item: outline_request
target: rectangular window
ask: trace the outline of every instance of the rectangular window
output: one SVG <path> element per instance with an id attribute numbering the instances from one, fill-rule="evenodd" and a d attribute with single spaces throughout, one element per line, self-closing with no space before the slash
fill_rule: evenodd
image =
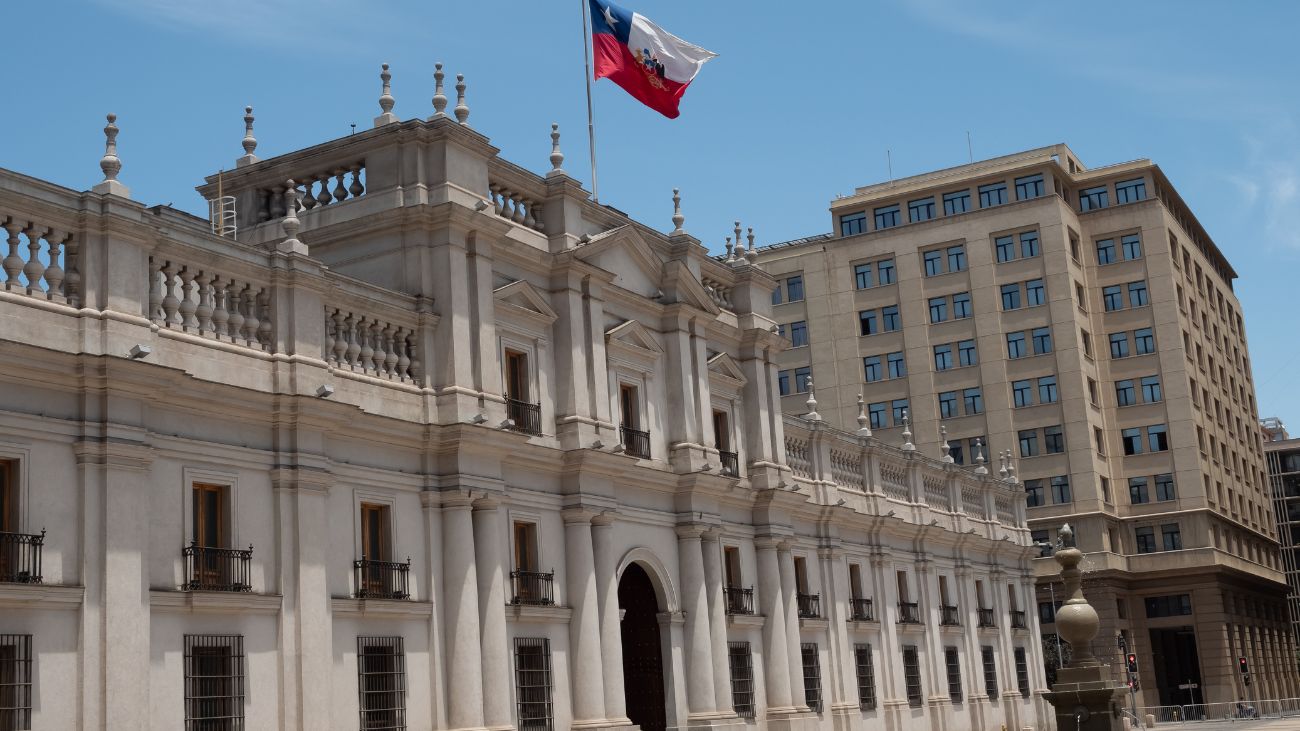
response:
<path id="1" fill-rule="evenodd" d="M 1023 357 L 1027 354 L 1026 345 L 1026 336 L 1024 332 L 1013 332 L 1006 335 L 1008 358 L 1013 359 L 1017 359 Z"/>
<path id="2" fill-rule="evenodd" d="M 1055 376 L 1044 376 L 1037 379 L 1039 403 L 1044 404 L 1057 402 L 1058 396 L 1057 380 Z"/>
<path id="3" fill-rule="evenodd" d="M 975 365 L 978 361 L 975 340 L 965 340 L 958 343 L 959 361 L 959 365 L 964 367 Z"/>
<path id="4" fill-rule="evenodd" d="M 1045 287 L 1043 279 L 1036 279 L 1025 282 L 1026 306 L 1032 307 L 1045 304 Z"/>
<path id="5" fill-rule="evenodd" d="M 1151 452 L 1168 451 L 1168 446 L 1167 429 L 1165 425 L 1154 425 L 1147 428 L 1148 434 L 1148 445 Z"/>
<path id="6" fill-rule="evenodd" d="M 1052 340 L 1050 327 L 1035 328 L 1032 332 L 1034 355 L 1040 355 L 1052 352 Z"/>
<path id="7" fill-rule="evenodd" d="M 1115 311 L 1123 308 L 1123 294 L 1121 285 L 1111 285 L 1103 288 L 1103 299 L 1105 311 Z"/>
<path id="8" fill-rule="evenodd" d="M 952 298 L 953 314 L 953 319 L 963 319 L 971 317 L 972 313 L 971 300 L 971 295 L 967 292 L 954 294 Z"/>
<path id="9" fill-rule="evenodd" d="M 733 711 L 742 718 L 752 719 L 755 715 L 755 700 L 754 681 L 750 643 L 742 641 L 732 641 L 727 644 L 731 683 Z"/>
<path id="10" fill-rule="evenodd" d="M 1149 502 L 1148 482 L 1148 478 L 1144 476 L 1130 477 L 1128 480 L 1131 504 L 1144 504 Z"/>
<path id="11" fill-rule="evenodd" d="M 875 229 L 878 230 L 897 226 L 900 222 L 900 208 L 898 204 L 874 209 L 874 217 Z"/>
<path id="12" fill-rule="evenodd" d="M 935 297 L 928 300 L 930 323 L 937 323 L 948 320 L 947 311 L 947 297 Z"/>
<path id="13" fill-rule="evenodd" d="M 803 347 L 808 345 L 808 329 L 806 321 L 798 321 L 789 324 L 789 330 L 792 347 Z"/>
<path id="14" fill-rule="evenodd" d="M 1015 407 L 1019 408 L 1033 405 L 1032 386 L 1029 380 L 1019 380 L 1012 383 L 1013 403 Z"/>
<path id="15" fill-rule="evenodd" d="M 1002 306 L 1002 310 L 1012 310 L 1020 308 L 1020 287 L 1019 283 L 1003 284 L 1000 289 Z"/>
<path id="16" fill-rule="evenodd" d="M 537 537 L 537 526 L 534 522 L 516 520 L 513 524 L 514 558 L 514 568 L 518 571 L 535 572 L 540 570 Z"/>
<path id="17" fill-rule="evenodd" d="M 842 215 L 840 217 L 841 236 L 848 236 L 863 233 L 866 227 L 866 213 L 864 211 Z"/>
<path id="18" fill-rule="evenodd" d="M 963 389 L 963 394 L 964 410 L 966 415 L 980 414 L 983 410 L 981 389 L 979 387 Z"/>
<path id="19" fill-rule="evenodd" d="M 1142 449 L 1141 428 L 1128 428 L 1121 431 L 1121 437 L 1124 453 L 1127 456 L 1137 455 L 1142 453 Z"/>
<path id="20" fill-rule="evenodd" d="M 1027 231 L 1021 233 L 1019 236 L 1021 248 L 1021 257 L 1028 258 L 1039 256 L 1041 252 L 1040 247 L 1039 236 L 1037 231 Z"/>
<path id="21" fill-rule="evenodd" d="M 1121 243 L 1123 254 L 1125 260 L 1134 260 L 1142 257 L 1141 240 L 1139 234 L 1132 234 L 1121 237 Z"/>
<path id="22" fill-rule="evenodd" d="M 951 215 L 964 213 L 970 210 L 970 200 L 971 198 L 970 189 L 943 194 L 943 199 L 945 215 Z"/>
<path id="23" fill-rule="evenodd" d="M 980 207 L 985 208 L 1005 204 L 1007 201 L 1007 186 L 1005 182 L 998 182 L 979 186 Z"/>
<path id="24" fill-rule="evenodd" d="M 910 223 L 920 222 L 930 220 L 934 218 L 935 204 L 935 198 L 932 196 L 928 198 L 910 201 L 908 205 Z"/>
<path id="25" fill-rule="evenodd" d="M 1152 328 L 1143 328 L 1133 332 L 1134 337 L 1135 353 L 1139 355 L 1149 354 L 1154 352 L 1154 340 Z"/>
<path id="26" fill-rule="evenodd" d="M 1013 236 L 1008 235 L 995 238 L 995 247 L 996 261 L 1000 263 L 1014 260 L 1016 256 L 1015 241 Z"/>
<path id="27" fill-rule="evenodd" d="M 1107 186 L 1103 185 L 1084 189 L 1079 191 L 1079 206 L 1081 211 L 1086 211 L 1099 209 L 1108 207 L 1108 193 Z"/>
<path id="28" fill-rule="evenodd" d="M 880 356 L 869 356 L 863 358 L 864 368 L 864 378 L 865 382 L 873 382 L 881 380 L 882 376 L 882 360 Z"/>
<path id="29" fill-rule="evenodd" d="M 360 731 L 402 731 L 407 728 L 405 714 L 405 692 L 406 694 L 403 637 L 359 637 L 357 639 L 357 656 L 360 721 Z"/>
<path id="30" fill-rule="evenodd" d="M 1026 495 L 1026 501 L 1027 507 L 1037 507 L 1045 504 L 1045 492 L 1041 479 L 1030 479 L 1023 482 Z"/>
<path id="31" fill-rule="evenodd" d="M 998 688 L 996 670 L 995 657 L 993 647 L 985 645 L 981 649 L 982 661 L 986 694 L 991 699 L 996 701 L 998 694 Z"/>
<path id="32" fill-rule="evenodd" d="M 904 357 L 902 352 L 895 352 L 887 354 L 887 362 L 889 377 L 892 379 L 906 377 L 906 369 Z"/>
<path id="33" fill-rule="evenodd" d="M 0 634 L 0 729 L 31 729 L 33 674 L 32 636 L 21 634 Z M 229 728 L 242 728 L 239 726 L 229 726 Z"/>
<path id="34" fill-rule="evenodd" d="M 1018 439 L 1020 454 L 1021 458 L 1033 457 L 1038 455 L 1038 450 L 1037 429 L 1028 429 L 1018 431 Z"/>
<path id="35" fill-rule="evenodd" d="M 1026 650 L 1022 647 L 1015 647 L 1014 652 L 1015 667 L 1018 689 L 1023 698 L 1029 698 L 1031 694 L 1026 654 Z"/>
<path id="36" fill-rule="evenodd" d="M 908 411 L 908 399 L 896 399 L 891 402 L 893 426 L 901 426 L 904 417 Z"/>
<path id="37" fill-rule="evenodd" d="M 1051 601 L 1047 602 L 1039 602 L 1038 607 L 1040 619 L 1040 624 L 1054 624 L 1056 606 Z"/>
<path id="38" fill-rule="evenodd" d="M 1188 616 L 1192 614 L 1192 606 L 1189 594 L 1146 597 L 1144 601 L 1147 618 L 1157 618 L 1175 616 Z"/>
<path id="39" fill-rule="evenodd" d="M 633 384 L 621 383 L 619 387 L 620 395 L 620 425 L 625 428 L 634 429 L 640 429 L 641 425 L 639 416 L 640 410 L 639 387 Z M 798 373 L 796 370 L 796 391 L 801 392 L 807 389 L 800 389 L 798 385 Z"/>
<path id="40" fill-rule="evenodd" d="M 1156 475 L 1154 479 L 1155 483 L 1157 501 L 1167 501 L 1176 499 L 1176 493 L 1173 475 L 1168 473 Z"/>
<path id="41" fill-rule="evenodd" d="M 858 264 L 854 267 L 855 289 L 865 289 L 873 286 L 872 269 L 872 265 L 868 263 L 864 264 Z"/>
<path id="42" fill-rule="evenodd" d="M 1128 284 L 1129 307 L 1140 307 L 1145 306 L 1149 303 L 1147 285 L 1145 281 L 1132 282 Z"/>
<path id="43" fill-rule="evenodd" d="M 506 349 L 505 354 L 505 385 L 507 398 L 522 402 L 530 402 L 530 373 L 527 354 L 522 352 Z"/>
<path id="44" fill-rule="evenodd" d="M 874 334 L 878 332 L 877 316 L 874 310 L 864 310 L 859 312 L 859 317 L 860 335 L 865 336 Z"/>
<path id="45" fill-rule="evenodd" d="M 953 272 L 964 271 L 967 267 L 966 256 L 964 245 L 956 245 L 946 249 L 947 259 L 947 272 Z"/>
<path id="46" fill-rule="evenodd" d="M 954 390 L 947 392 L 942 392 L 938 394 L 938 399 L 940 414 L 940 418 L 952 418 L 958 416 L 957 407 L 957 394 Z"/>
<path id="47" fill-rule="evenodd" d="M 941 371 L 953 368 L 952 349 L 952 345 L 933 346 L 934 357 L 935 371 Z"/>
<path id="48" fill-rule="evenodd" d="M 1096 242 L 1097 259 L 1099 265 L 1104 265 L 1116 262 L 1115 253 L 1114 239 L 1103 239 Z"/>
<path id="49" fill-rule="evenodd" d="M 1145 199 L 1145 180 L 1141 178 L 1132 180 L 1118 182 L 1115 184 L 1117 201 L 1118 204 L 1130 203 L 1140 201 Z"/>
<path id="50" fill-rule="evenodd" d="M 552 699 L 553 687 L 549 638 L 516 637 L 515 642 L 515 670 L 518 728 L 522 731 L 552 731 L 554 726 L 553 703 Z"/>
<path id="51" fill-rule="evenodd" d="M 901 326 L 901 319 L 899 313 L 899 307 L 897 304 L 881 308 L 881 318 L 884 332 L 888 332 L 897 331 Z"/>
<path id="52" fill-rule="evenodd" d="M 1124 358 L 1129 356 L 1129 347 L 1128 334 L 1124 331 L 1119 333 L 1113 333 L 1109 335 L 1111 359 L 1115 359 Z"/>
<path id="53" fill-rule="evenodd" d="M 896 280 L 896 275 L 894 263 L 893 259 L 888 259 L 877 262 L 878 285 L 883 285 L 893 284 Z"/>
<path id="54" fill-rule="evenodd" d="M 1068 475 L 1050 477 L 1050 485 L 1054 504 L 1066 504 L 1072 502 L 1072 497 Z"/>
<path id="55" fill-rule="evenodd" d="M 804 291 L 802 275 L 795 275 L 786 279 L 787 301 L 790 302 L 802 301 L 804 298 Z"/>
<path id="56" fill-rule="evenodd" d="M 821 713 L 823 709 L 821 689 L 820 667 L 818 653 L 818 646 L 814 643 L 801 643 L 801 650 L 805 699 L 808 707 L 816 713 Z"/>
<path id="57" fill-rule="evenodd" d="M 943 252 L 939 250 L 934 250 L 923 253 L 924 275 L 928 277 L 942 274 Z"/>
<path id="58" fill-rule="evenodd" d="M 1117 406 L 1122 407 L 1132 405 L 1136 403 L 1136 392 L 1134 382 L 1128 379 L 1124 380 L 1116 381 L 1115 386 Z"/>
<path id="59" fill-rule="evenodd" d="M 887 426 L 886 419 L 887 407 L 887 403 L 883 402 L 873 403 L 868 405 L 868 414 L 871 428 L 876 429 L 881 429 Z"/>
<path id="60" fill-rule="evenodd" d="M 1064 453 L 1065 447 L 1063 428 L 1059 425 L 1044 427 L 1043 431 L 1044 435 L 1044 448 L 1046 453 L 1051 454 Z"/>
<path id="61" fill-rule="evenodd" d="M 903 645 L 902 653 L 906 694 L 910 707 L 921 707 L 923 703 L 923 694 L 917 646 L 913 645 Z"/>
<path id="62" fill-rule="evenodd" d="M 1015 181 L 1017 200 L 1025 200 L 1039 197 L 1043 195 L 1044 191 L 1044 180 L 1042 174 L 1037 174 L 1016 178 Z"/>
<path id="63" fill-rule="evenodd" d="M 1154 528 L 1148 526 L 1135 528 L 1136 549 L 1139 554 L 1151 553 L 1156 551 Z"/>
<path id="64" fill-rule="evenodd" d="M 242 731 L 244 724 L 245 681 L 243 635 L 184 635 L 185 717 L 187 731 Z"/>
<path id="65" fill-rule="evenodd" d="M 867 711 L 875 710 L 877 705 L 872 649 L 870 644 L 856 644 L 854 649 L 855 655 L 856 673 L 860 704 L 860 709 Z"/>
<path id="66" fill-rule="evenodd" d="M 1141 378 L 1140 384 L 1142 389 L 1143 399 L 1145 403 L 1156 403 L 1162 401 L 1162 393 L 1159 376 L 1149 376 Z"/>
<path id="67" fill-rule="evenodd" d="M 948 688 L 950 699 L 954 704 L 962 704 L 963 697 L 961 681 L 961 671 L 958 652 L 956 646 L 946 646 L 944 651 Z"/>

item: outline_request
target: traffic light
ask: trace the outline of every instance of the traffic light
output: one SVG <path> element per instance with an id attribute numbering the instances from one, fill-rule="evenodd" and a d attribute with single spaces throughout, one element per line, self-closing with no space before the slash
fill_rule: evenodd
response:
<path id="1" fill-rule="evenodd" d="M 1239 669 L 1242 674 L 1248 674 L 1249 672 L 1247 658 L 1243 657 L 1239 657 Z"/>
<path id="2" fill-rule="evenodd" d="M 1138 671 L 1137 656 L 1133 653 L 1129 653 L 1126 658 L 1127 662 L 1127 669 L 1130 674 L 1136 674 Z"/>

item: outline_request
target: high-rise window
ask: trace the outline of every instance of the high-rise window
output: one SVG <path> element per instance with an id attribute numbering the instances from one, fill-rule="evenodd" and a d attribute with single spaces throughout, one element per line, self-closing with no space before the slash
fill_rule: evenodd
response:
<path id="1" fill-rule="evenodd" d="M 953 367 L 952 350 L 952 345 L 944 345 L 934 346 L 933 350 L 934 354 L 935 370 L 940 371 L 949 369 Z"/>
<path id="2" fill-rule="evenodd" d="M 1041 252 L 1040 248 L 1039 235 L 1037 231 L 1026 231 L 1019 234 L 1021 249 L 1021 257 L 1028 258 L 1038 256 Z"/>
<path id="3" fill-rule="evenodd" d="M 1141 307 L 1149 304 L 1147 285 L 1145 281 L 1132 282 L 1128 284 L 1129 307 Z"/>
<path id="4" fill-rule="evenodd" d="M 854 280 L 856 289 L 865 289 L 873 286 L 872 265 L 868 263 L 854 265 Z"/>
<path id="5" fill-rule="evenodd" d="M 807 346 L 809 342 L 808 337 L 808 329 L 806 321 L 797 321 L 789 324 L 789 330 L 792 347 L 800 347 Z"/>
<path id="6" fill-rule="evenodd" d="M 969 189 L 944 194 L 943 199 L 945 215 L 952 215 L 966 212 L 970 210 L 970 206 L 971 194 Z"/>
<path id="7" fill-rule="evenodd" d="M 1142 391 L 1144 403 L 1154 403 L 1162 401 L 1162 393 L 1159 376 L 1148 376 L 1141 378 L 1140 382 Z"/>
<path id="8" fill-rule="evenodd" d="M 939 275 L 943 273 L 942 265 L 943 261 L 943 254 L 941 250 L 934 250 L 923 253 L 923 259 L 924 273 L 927 277 Z"/>
<path id="9" fill-rule="evenodd" d="M 1148 445 L 1151 452 L 1168 451 L 1168 444 L 1167 429 L 1165 425 L 1161 424 L 1147 427 L 1148 437 Z"/>
<path id="10" fill-rule="evenodd" d="M 964 245 L 957 245 L 946 248 L 947 262 L 947 272 L 953 272 L 963 271 L 967 268 L 966 255 Z"/>
<path id="11" fill-rule="evenodd" d="M 1119 182 L 1115 183 L 1117 203 L 1121 204 L 1140 201 L 1145 199 L 1145 181 L 1141 178 Z"/>
<path id="12" fill-rule="evenodd" d="M 1049 454 L 1062 453 L 1065 451 L 1064 435 L 1062 426 L 1056 425 L 1052 426 L 1044 427 L 1043 431 L 1044 437 L 1044 446 L 1045 452 Z"/>
<path id="13" fill-rule="evenodd" d="M 1017 332 L 1011 332 L 1006 335 L 1008 359 L 1017 359 L 1023 357 L 1027 354 L 1026 343 L 1026 334 L 1022 331 Z"/>
<path id="14" fill-rule="evenodd" d="M 890 332 L 898 330 L 901 326 L 901 322 L 898 305 L 892 305 L 881 308 L 881 318 L 884 332 Z"/>
<path id="15" fill-rule="evenodd" d="M 906 369 L 904 357 L 902 352 L 896 352 L 887 354 L 887 365 L 890 379 L 906 377 Z"/>
<path id="16" fill-rule="evenodd" d="M 1012 310 L 1020 308 L 1020 287 L 1019 283 L 1003 284 L 1000 289 L 1002 305 L 1002 310 Z"/>
<path id="17" fill-rule="evenodd" d="M 1124 380 L 1116 381 L 1115 385 L 1117 406 L 1123 407 L 1132 405 L 1136 403 L 1136 392 L 1134 382 L 1129 378 Z"/>
<path id="18" fill-rule="evenodd" d="M 840 216 L 841 236 L 848 236 L 863 233 L 866 228 L 866 215 L 865 211 L 862 211 Z"/>
<path id="19" fill-rule="evenodd" d="M 1043 279 L 1036 279 L 1025 282 L 1026 306 L 1032 307 L 1045 304 L 1045 287 Z"/>
<path id="20" fill-rule="evenodd" d="M 968 318 L 972 315 L 971 300 L 971 295 L 967 292 L 952 295 L 953 315 L 953 319 L 963 319 Z"/>
<path id="21" fill-rule="evenodd" d="M 1005 182 L 998 182 L 979 186 L 980 207 L 985 208 L 1005 204 L 1007 201 L 1007 186 Z"/>
<path id="22" fill-rule="evenodd" d="M 859 317 L 860 335 L 865 336 L 874 334 L 878 332 L 878 320 L 875 310 L 865 310 L 859 312 Z"/>
<path id="23" fill-rule="evenodd" d="M 741 641 L 730 641 L 728 645 L 728 658 L 731 681 L 733 711 L 742 718 L 753 719 L 755 714 L 755 697 L 752 655 L 749 642 Z"/>
<path id="24" fill-rule="evenodd" d="M 1149 354 L 1154 352 L 1154 340 L 1152 328 L 1143 328 L 1133 331 L 1135 350 L 1137 355 Z"/>
<path id="25" fill-rule="evenodd" d="M 367 637 L 359 636 L 357 640 L 358 652 L 357 658 L 360 723 L 360 730 L 402 731 L 407 728 L 405 713 L 405 673 L 403 637 Z"/>
<path id="26" fill-rule="evenodd" d="M 931 323 L 937 323 L 945 321 L 948 319 L 947 297 L 935 297 L 928 300 L 929 314 Z"/>
<path id="27" fill-rule="evenodd" d="M 864 380 L 867 382 L 873 382 L 881 380 L 882 376 L 882 358 L 878 356 L 868 356 L 863 358 L 864 368 Z"/>
<path id="28" fill-rule="evenodd" d="M 961 671 L 957 646 L 947 646 L 944 653 L 948 688 L 950 699 L 954 704 L 962 704 L 963 696 L 961 678 Z"/>
<path id="29" fill-rule="evenodd" d="M 1115 245 L 1113 239 L 1103 239 L 1096 242 L 1097 259 L 1099 265 L 1104 265 L 1112 263 L 1116 261 L 1115 254 Z"/>
<path id="30" fill-rule="evenodd" d="M 1108 190 L 1106 185 L 1093 187 L 1079 190 L 1079 206 L 1081 211 L 1088 211 L 1108 207 Z"/>
<path id="31" fill-rule="evenodd" d="M 1156 551 L 1156 546 L 1154 528 L 1147 526 L 1145 527 L 1139 527 L 1135 529 L 1136 549 L 1139 554 L 1151 553 Z"/>
<path id="32" fill-rule="evenodd" d="M 1130 477 L 1128 481 L 1130 496 L 1130 502 L 1133 504 L 1144 504 L 1149 502 L 1148 478 L 1144 476 L 1139 476 L 1135 477 Z"/>
<path id="33" fill-rule="evenodd" d="M 1037 429 L 1018 430 L 1018 440 L 1020 455 L 1023 458 L 1038 456 L 1038 450 Z"/>
<path id="34" fill-rule="evenodd" d="M 1110 351 L 1112 359 L 1124 358 L 1129 356 L 1129 341 L 1127 332 L 1109 334 Z"/>
<path id="35" fill-rule="evenodd" d="M 870 644 L 856 644 L 854 649 L 855 655 L 856 674 L 859 693 L 860 709 L 868 711 L 875 710 L 877 705 L 872 648 Z"/>
<path id="36" fill-rule="evenodd" d="M 981 652 L 986 695 L 995 702 L 998 697 L 998 688 L 996 668 L 994 650 L 992 646 L 985 645 L 981 647 Z"/>
<path id="37" fill-rule="evenodd" d="M 1014 260 L 1016 256 L 1015 242 L 1014 237 L 1010 235 L 996 237 L 994 241 L 995 245 L 996 260 L 1000 263 Z"/>
<path id="38" fill-rule="evenodd" d="M 1112 285 L 1103 288 L 1103 296 L 1104 308 L 1107 312 L 1118 310 L 1123 308 L 1123 291 L 1121 285 Z"/>
<path id="39" fill-rule="evenodd" d="M 981 389 L 978 386 L 974 388 L 967 388 L 963 390 L 963 394 L 964 410 L 966 415 L 980 414 L 983 410 Z"/>
<path id="40" fill-rule="evenodd" d="M 515 670 L 518 728 L 533 731 L 551 731 L 554 727 L 553 686 L 549 638 L 516 637 L 515 642 Z"/>
<path id="41" fill-rule="evenodd" d="M 1042 173 L 1033 175 L 1015 178 L 1016 195 L 1017 200 L 1026 200 L 1042 196 L 1044 193 L 1044 181 Z"/>
<path id="42" fill-rule="evenodd" d="M 884 285 L 893 284 L 896 280 L 896 272 L 893 259 L 887 259 L 877 262 L 878 285 Z"/>
<path id="43" fill-rule="evenodd" d="M 896 399 L 891 402 L 891 408 L 893 423 L 894 427 L 902 425 L 904 416 L 909 412 L 908 403 L 908 399 Z"/>
<path id="44" fill-rule="evenodd" d="M 802 276 L 797 275 L 786 278 L 787 301 L 791 302 L 802 301 L 804 298 L 804 290 Z"/>
<path id="45" fill-rule="evenodd" d="M 902 654 L 906 696 L 910 707 L 921 707 L 924 701 L 919 664 L 918 647 L 914 645 L 903 645 Z"/>
<path id="46" fill-rule="evenodd" d="M 872 403 L 868 405 L 868 414 L 870 427 L 874 429 L 882 429 L 887 426 L 886 417 L 888 404 L 884 402 Z"/>
<path id="47" fill-rule="evenodd" d="M 1037 507 L 1045 504 L 1045 497 L 1042 479 L 1030 479 L 1023 482 L 1026 495 L 1026 501 L 1027 507 Z"/>
<path id="48" fill-rule="evenodd" d="M 1168 473 L 1156 475 L 1154 479 L 1155 483 L 1157 501 L 1166 501 L 1176 499 L 1176 493 L 1173 475 Z"/>
<path id="49" fill-rule="evenodd" d="M 875 229 L 878 230 L 893 227 L 899 225 L 900 221 L 900 209 L 899 205 L 896 204 L 874 209 L 874 217 Z"/>
<path id="50" fill-rule="evenodd" d="M 1121 237 L 1121 242 L 1123 254 L 1125 260 L 1132 260 L 1142 258 L 1141 240 L 1139 234 L 1130 234 Z"/>
<path id="51" fill-rule="evenodd" d="M 929 220 L 934 218 L 935 202 L 935 198 L 932 196 L 927 198 L 909 201 L 908 206 L 910 223 L 920 222 Z"/>
<path id="52" fill-rule="evenodd" d="M 1072 497 L 1068 475 L 1055 476 L 1050 478 L 1050 485 L 1054 504 L 1064 504 L 1072 502 Z"/>
<path id="53" fill-rule="evenodd" d="M 1032 386 L 1030 380 L 1016 380 L 1012 384 L 1013 403 L 1015 407 L 1024 407 L 1033 405 Z"/>
<path id="54" fill-rule="evenodd" d="M 1052 352 L 1052 344 L 1051 331 L 1050 327 L 1042 327 L 1036 328 L 1032 331 L 1033 346 L 1034 354 L 1039 355 Z"/>
<path id="55" fill-rule="evenodd" d="M 957 410 L 957 394 L 955 391 L 939 392 L 938 397 L 939 410 L 941 418 L 952 418 L 958 415 Z"/>
<path id="56" fill-rule="evenodd" d="M 1056 376 L 1046 376 L 1037 378 L 1039 404 L 1054 403 L 1058 400 L 1058 392 Z"/>
<path id="57" fill-rule="evenodd" d="M 1124 453 L 1127 457 L 1143 453 L 1142 445 L 1141 428 L 1127 428 L 1122 430 L 1121 437 Z"/>
<path id="58" fill-rule="evenodd" d="M 964 367 L 975 365 L 978 361 L 976 344 L 974 340 L 966 340 L 958 342 L 959 361 L 959 365 Z"/>

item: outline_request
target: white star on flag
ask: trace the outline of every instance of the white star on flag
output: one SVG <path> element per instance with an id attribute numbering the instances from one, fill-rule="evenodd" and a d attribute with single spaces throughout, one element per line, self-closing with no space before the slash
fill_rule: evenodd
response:
<path id="1" fill-rule="evenodd" d="M 603 10 L 604 19 L 611 29 L 614 28 L 618 21 L 612 14 L 609 7 L 605 6 Z"/>

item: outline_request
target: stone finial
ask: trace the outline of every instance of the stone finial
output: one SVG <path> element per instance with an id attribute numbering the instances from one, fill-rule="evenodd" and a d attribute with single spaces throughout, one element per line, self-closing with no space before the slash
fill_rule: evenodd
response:
<path id="1" fill-rule="evenodd" d="M 747 239 L 748 241 L 748 247 L 745 253 L 745 259 L 751 264 L 756 263 L 758 256 L 755 246 L 755 238 L 752 227 L 749 227 Z"/>
<path id="2" fill-rule="evenodd" d="M 1067 666 L 1072 668 L 1100 666 L 1101 662 L 1094 654 L 1091 645 L 1099 630 L 1099 616 L 1082 593 L 1082 573 L 1078 567 L 1085 555 L 1075 546 L 1074 530 L 1066 523 L 1058 530 L 1058 549 L 1054 554 L 1055 559 L 1061 567 L 1061 577 L 1065 585 L 1066 600 L 1056 613 L 1056 628 L 1061 637 L 1070 643 L 1073 649 L 1072 658 Z"/>
<path id="3" fill-rule="evenodd" d="M 859 413 L 857 417 L 858 429 L 858 435 L 865 437 L 871 437 L 872 433 L 869 426 L 869 419 L 866 413 L 866 406 L 863 396 L 860 392 L 857 399 L 857 403 L 859 407 Z"/>
<path id="4" fill-rule="evenodd" d="M 552 123 L 550 136 L 552 143 L 552 148 L 549 157 L 552 168 L 547 175 L 548 177 L 565 174 L 562 167 L 565 157 L 560 148 L 560 133 L 558 127 L 558 123 Z"/>
<path id="5" fill-rule="evenodd" d="M 999 461 L 1000 467 L 998 471 L 998 474 L 1001 479 L 1006 479 L 1008 473 L 1007 466 L 1009 458 L 1008 455 L 1008 451 L 1005 450 L 999 453 Z"/>
<path id="6" fill-rule="evenodd" d="M 1007 479 L 1014 484 L 1019 482 L 1018 477 L 1016 476 L 1012 453 L 1011 450 L 1007 450 Z"/>
<path id="7" fill-rule="evenodd" d="M 382 113 L 374 119 L 374 128 L 399 121 L 398 117 L 392 113 L 395 104 L 395 100 L 391 93 L 391 76 L 389 64 L 382 63 L 380 76 L 382 84 L 381 94 L 378 101 Z"/>
<path id="8" fill-rule="evenodd" d="M 456 78 L 457 82 L 455 86 L 457 93 L 457 102 L 453 111 L 458 123 L 464 126 L 468 126 L 468 120 L 470 112 L 469 108 L 466 103 L 466 87 L 463 74 L 457 74 Z"/>
<path id="9" fill-rule="evenodd" d="M 741 238 L 742 230 L 741 225 L 739 220 L 734 221 L 734 228 L 733 230 L 735 245 L 739 247 L 741 242 Z"/>
<path id="10" fill-rule="evenodd" d="M 817 411 L 817 402 L 815 398 L 815 389 L 812 376 L 809 376 L 806 381 L 809 396 L 806 401 L 808 411 L 803 418 L 809 421 L 821 421 L 822 418 Z"/>
<path id="11" fill-rule="evenodd" d="M 257 162 L 259 159 L 254 153 L 258 143 L 254 134 L 254 121 L 253 108 L 246 105 L 243 119 L 245 126 L 245 134 L 241 143 L 244 150 L 244 155 L 236 159 L 236 167 L 243 167 Z"/>
<path id="12" fill-rule="evenodd" d="M 941 461 L 947 464 L 951 464 L 955 463 L 955 459 L 951 455 L 951 448 L 947 438 L 947 434 L 946 425 L 940 425 L 941 445 Z"/>
<path id="13" fill-rule="evenodd" d="M 974 447 L 974 461 L 976 465 L 974 473 L 980 475 L 986 475 L 990 473 L 985 465 L 986 461 L 983 450 L 982 440 L 977 437 Z"/>
<path id="14" fill-rule="evenodd" d="M 116 179 L 123 165 L 117 155 L 117 145 L 116 140 L 119 130 L 115 123 L 117 116 L 112 113 L 106 115 L 107 123 L 104 129 L 105 139 L 105 153 L 100 162 L 100 166 L 105 178 L 92 188 L 92 192 L 129 197 L 130 193 L 129 188 Z"/>
<path id="15" fill-rule="evenodd" d="M 448 99 L 445 93 L 444 84 L 445 73 L 442 70 L 443 64 L 439 62 L 435 64 L 435 91 L 432 102 L 435 112 L 431 119 L 442 117 L 446 117 L 445 109 L 448 103 Z"/>
<path id="16" fill-rule="evenodd" d="M 733 263 L 735 260 L 735 252 L 731 237 L 726 237 L 725 241 L 726 255 L 724 262 L 727 263 Z"/>
<path id="17" fill-rule="evenodd" d="M 904 451 L 915 451 L 916 448 L 912 441 L 913 434 L 910 428 L 910 417 L 907 409 L 903 409 L 902 415 L 903 429 L 902 435 L 904 442 L 901 448 Z"/>
<path id="18" fill-rule="evenodd" d="M 681 198 L 679 188 L 673 188 L 673 193 L 674 213 L 672 217 L 672 221 L 674 225 L 674 229 L 670 234 L 684 234 L 683 224 L 685 219 L 681 212 Z"/>
<path id="19" fill-rule="evenodd" d="M 283 253 L 294 253 L 308 255 L 308 248 L 297 237 L 301 225 L 297 215 L 297 195 L 296 184 L 294 180 L 290 179 L 285 182 L 284 203 L 286 213 L 281 222 L 281 228 L 286 238 L 277 244 L 276 250 Z"/>

